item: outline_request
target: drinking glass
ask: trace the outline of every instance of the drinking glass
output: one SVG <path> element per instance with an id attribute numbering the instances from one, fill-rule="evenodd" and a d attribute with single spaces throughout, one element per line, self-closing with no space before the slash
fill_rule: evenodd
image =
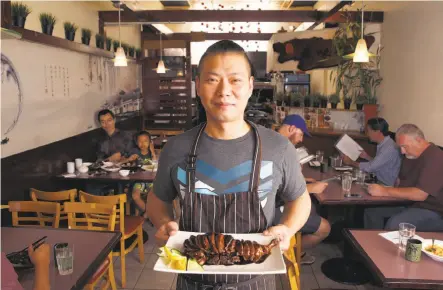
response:
<path id="1" fill-rule="evenodd" d="M 352 174 L 349 172 L 344 172 L 342 176 L 342 189 L 346 198 L 348 196 L 350 195 L 350 191 L 352 186 Z"/>
<path id="2" fill-rule="evenodd" d="M 67 162 L 67 172 L 71 174 L 73 174 L 75 171 L 75 166 L 74 162 Z"/>
<path id="3" fill-rule="evenodd" d="M 319 150 L 319 151 L 316 152 L 316 160 L 320 162 L 321 163 L 323 162 L 324 154 L 324 152 Z"/>
<path id="4" fill-rule="evenodd" d="M 76 160 L 75 158 L 75 165 L 77 169 L 77 170 L 82 166 L 83 162 L 81 158 L 77 158 Z"/>
<path id="5" fill-rule="evenodd" d="M 356 175 L 356 180 L 357 178 L 356 183 L 359 184 L 363 184 L 365 183 L 366 173 L 363 171 L 359 170 Z"/>
<path id="6" fill-rule="evenodd" d="M 413 225 L 409 223 L 400 223 L 399 226 L 399 248 L 404 251 L 406 249 L 407 241 L 412 238 L 415 234 L 416 227 Z"/>
<path id="7" fill-rule="evenodd" d="M 55 252 L 57 263 L 58 270 L 60 275 L 68 275 L 73 273 L 73 272 L 74 250 L 73 245 L 68 245 L 65 247 L 55 248 Z"/>

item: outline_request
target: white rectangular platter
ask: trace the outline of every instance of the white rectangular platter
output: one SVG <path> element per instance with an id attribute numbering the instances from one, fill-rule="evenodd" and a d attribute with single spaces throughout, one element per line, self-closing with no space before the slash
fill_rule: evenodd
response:
<path id="1" fill-rule="evenodd" d="M 283 258 L 281 249 L 277 246 L 272 249 L 271 253 L 264 262 L 257 264 L 253 263 L 245 265 L 233 265 L 229 266 L 217 265 L 207 265 L 203 266 L 205 272 L 199 272 L 176 270 L 169 268 L 164 262 L 162 258 L 158 259 L 154 267 L 155 271 L 176 273 L 199 274 L 247 274 L 252 275 L 275 274 L 282 274 L 286 273 L 286 266 Z M 176 235 L 170 237 L 166 245 L 168 247 L 177 249 L 181 251 L 183 250 L 184 241 L 192 235 L 198 235 L 203 233 L 178 231 Z M 267 245 L 272 241 L 273 237 L 271 236 L 265 236 L 261 234 L 231 234 L 235 239 L 255 241 L 262 245 Z"/>

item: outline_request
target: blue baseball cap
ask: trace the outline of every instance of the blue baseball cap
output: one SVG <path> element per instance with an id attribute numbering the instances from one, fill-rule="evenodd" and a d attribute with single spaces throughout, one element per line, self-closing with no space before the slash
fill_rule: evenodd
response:
<path id="1" fill-rule="evenodd" d="M 307 128 L 306 122 L 305 121 L 300 115 L 296 114 L 294 114 L 286 116 L 282 123 L 284 125 L 294 126 L 298 128 L 303 131 L 304 134 L 310 137 L 312 137 Z"/>

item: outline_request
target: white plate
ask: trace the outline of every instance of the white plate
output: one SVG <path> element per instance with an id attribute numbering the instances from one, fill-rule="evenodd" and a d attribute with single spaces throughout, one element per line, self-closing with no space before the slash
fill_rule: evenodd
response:
<path id="1" fill-rule="evenodd" d="M 100 168 L 102 169 L 109 172 L 117 172 L 122 169 L 120 168 L 122 167 L 117 166 L 116 168 L 110 168 L 105 165 Z"/>
<path id="2" fill-rule="evenodd" d="M 256 275 L 271 274 L 282 274 L 286 273 L 286 268 L 281 251 L 279 247 L 274 247 L 265 261 L 259 264 L 235 265 L 228 266 L 218 265 L 207 265 L 203 266 L 205 272 L 200 272 L 176 270 L 169 268 L 164 262 L 162 258 L 158 259 L 154 267 L 154 271 L 178 273 L 199 274 L 227 274 L 231 275 L 244 274 Z M 175 248 L 182 251 L 184 241 L 192 235 L 198 235 L 203 233 L 178 231 L 176 235 L 170 237 L 166 245 L 168 247 Z M 260 234 L 230 234 L 236 239 L 240 239 L 254 241 L 263 245 L 268 244 L 272 241 L 273 237 Z"/>
<path id="3" fill-rule="evenodd" d="M 311 167 L 320 167 L 320 165 L 321 165 L 319 161 L 310 161 L 309 164 Z"/>
<path id="4" fill-rule="evenodd" d="M 82 165 L 89 167 L 89 166 L 93 164 L 94 163 L 88 162 L 83 162 Z"/>
<path id="5" fill-rule="evenodd" d="M 340 171 L 346 171 L 351 170 L 354 168 L 350 167 L 334 167 L 335 170 Z"/>
<path id="6" fill-rule="evenodd" d="M 422 251 L 427 255 L 434 260 L 439 262 L 443 262 L 443 257 L 441 256 L 436 255 L 425 250 L 427 247 L 432 245 L 432 240 L 430 239 L 424 239 L 422 243 Z M 435 240 L 434 243 L 434 245 L 439 245 L 437 246 L 443 247 L 443 241 L 439 240 Z"/>

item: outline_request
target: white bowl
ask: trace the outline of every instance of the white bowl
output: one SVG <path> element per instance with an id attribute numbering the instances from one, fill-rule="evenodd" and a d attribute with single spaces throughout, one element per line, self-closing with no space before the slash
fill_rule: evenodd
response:
<path id="1" fill-rule="evenodd" d="M 432 241 L 431 239 L 427 239 L 422 241 L 422 251 L 427 255 L 434 260 L 439 262 L 443 262 L 443 257 L 432 253 L 425 250 L 428 247 L 432 245 Z M 434 245 L 439 245 L 437 246 L 443 247 L 443 241 L 439 240 L 435 240 L 434 243 Z"/>
<path id="2" fill-rule="evenodd" d="M 125 177 L 129 175 L 130 171 L 131 170 L 120 170 L 119 173 L 121 176 Z"/>
<path id="3" fill-rule="evenodd" d="M 81 173 L 87 173 L 89 170 L 89 168 L 84 164 L 78 168 L 78 171 Z"/>

